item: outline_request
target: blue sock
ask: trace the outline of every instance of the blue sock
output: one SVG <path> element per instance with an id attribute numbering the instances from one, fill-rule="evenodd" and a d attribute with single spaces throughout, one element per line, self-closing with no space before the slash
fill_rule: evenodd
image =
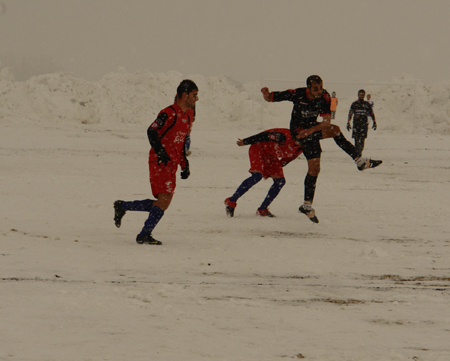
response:
<path id="1" fill-rule="evenodd" d="M 125 211 L 141 211 L 150 212 L 150 210 L 153 204 L 154 200 L 148 199 L 147 199 L 139 201 L 123 202 L 122 207 Z"/>
<path id="2" fill-rule="evenodd" d="M 164 214 L 163 210 L 157 206 L 153 206 L 150 210 L 149 215 L 147 220 L 145 221 L 144 226 L 139 235 L 143 236 L 148 235 L 150 235 Z"/>
<path id="3" fill-rule="evenodd" d="M 251 177 L 250 177 L 243 181 L 231 198 L 229 200 L 235 202 L 243 195 L 252 187 L 259 182 L 262 178 L 262 174 L 260 173 L 254 172 L 256 173 L 252 173 Z"/>
<path id="4" fill-rule="evenodd" d="M 268 207 L 277 196 L 285 184 L 286 182 L 284 176 L 283 178 L 279 178 L 273 179 L 273 183 L 270 189 L 269 190 L 267 195 L 265 199 L 259 208 L 260 209 L 267 209 Z"/>

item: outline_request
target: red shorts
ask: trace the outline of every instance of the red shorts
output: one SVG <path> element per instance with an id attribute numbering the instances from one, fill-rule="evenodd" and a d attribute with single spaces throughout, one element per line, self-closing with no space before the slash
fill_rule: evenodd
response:
<path id="1" fill-rule="evenodd" d="M 284 177 L 284 174 L 281 161 L 276 157 L 272 155 L 268 154 L 257 144 L 252 144 L 249 149 L 249 157 L 251 166 L 248 172 L 258 172 L 262 174 L 265 179 L 269 177 L 274 178 L 279 178 Z"/>
<path id="2" fill-rule="evenodd" d="M 163 193 L 173 194 L 175 192 L 176 184 L 176 175 L 178 164 L 173 162 L 168 162 L 166 166 L 163 163 L 159 164 L 155 161 L 149 161 L 149 171 L 150 183 L 153 195 L 155 198 L 158 194 Z"/>

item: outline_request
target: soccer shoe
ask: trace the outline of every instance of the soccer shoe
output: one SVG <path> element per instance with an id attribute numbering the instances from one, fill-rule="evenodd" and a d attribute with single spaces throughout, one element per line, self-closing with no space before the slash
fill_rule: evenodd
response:
<path id="1" fill-rule="evenodd" d="M 121 221 L 126 212 L 122 207 L 123 202 L 122 200 L 118 200 L 114 202 L 114 221 L 117 228 L 120 228 L 121 224 Z"/>
<path id="2" fill-rule="evenodd" d="M 142 236 L 141 235 L 137 235 L 136 240 L 137 243 L 140 244 L 158 245 L 162 245 L 162 242 L 159 241 L 155 239 L 150 235 L 146 235 Z"/>
<path id="3" fill-rule="evenodd" d="M 369 158 L 365 158 L 361 157 L 356 160 L 355 161 L 357 165 L 358 170 L 362 171 L 369 168 L 374 168 L 380 165 L 383 162 L 380 160 L 373 160 Z"/>
<path id="4" fill-rule="evenodd" d="M 229 198 L 227 198 L 224 202 L 224 203 L 226 207 L 226 212 L 227 216 L 232 217 L 234 216 L 234 211 L 237 205 L 237 203 L 229 200 L 231 199 Z"/>
<path id="5" fill-rule="evenodd" d="M 256 215 L 263 217 L 270 217 L 272 218 L 276 216 L 274 215 L 267 209 L 259 209 L 256 211 Z"/>
<path id="6" fill-rule="evenodd" d="M 299 207 L 299 212 L 304 214 L 314 223 L 319 223 L 319 221 L 317 217 L 315 215 L 315 211 L 311 206 L 310 204 L 304 204 Z"/>

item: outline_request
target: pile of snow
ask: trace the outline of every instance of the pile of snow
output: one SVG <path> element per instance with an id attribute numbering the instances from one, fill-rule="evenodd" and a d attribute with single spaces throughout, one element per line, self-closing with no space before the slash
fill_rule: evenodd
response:
<path id="1" fill-rule="evenodd" d="M 5 68 L 0 71 L 0 91 L 2 98 L 0 113 L 2 120 L 12 120 L 19 117 L 24 122 L 29 121 L 38 122 L 44 119 L 60 125 L 97 124 L 112 127 L 126 124 L 133 125 L 149 124 L 160 110 L 171 103 L 175 94 L 175 89 L 184 76 L 176 71 L 165 73 L 153 73 L 145 71 L 130 73 L 123 69 L 106 75 L 97 82 L 90 82 L 62 73 L 54 73 L 32 77 L 24 82 L 15 81 L 10 71 Z M 378 87 L 372 92 L 373 98 L 376 102 L 376 115 L 383 130 L 406 133 L 433 133 L 450 134 L 450 82 L 444 82 L 431 86 L 425 86 L 422 82 L 407 76 L 402 76 L 388 85 Z M 291 104 L 286 103 L 268 106 L 264 103 L 260 91 L 262 84 L 258 82 L 246 84 L 240 84 L 224 76 L 206 77 L 199 75 L 190 75 L 200 88 L 200 101 L 198 105 L 198 114 L 204 126 L 215 128 L 229 127 L 230 123 L 235 127 L 258 128 L 272 125 L 287 126 Z M 338 120 L 345 123 L 350 100 L 339 103 Z"/>
<path id="2" fill-rule="evenodd" d="M 398 78 L 394 78 L 391 85 L 383 87 L 372 93 L 373 98 L 376 99 L 376 116 L 382 120 L 383 128 L 393 131 L 399 131 L 407 133 L 431 133 L 450 134 L 450 81 L 445 81 L 429 86 L 425 86 L 422 82 L 411 77 L 405 75 Z"/>

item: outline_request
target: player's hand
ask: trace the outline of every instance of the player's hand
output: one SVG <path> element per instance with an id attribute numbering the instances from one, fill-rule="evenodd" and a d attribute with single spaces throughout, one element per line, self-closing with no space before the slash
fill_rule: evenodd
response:
<path id="1" fill-rule="evenodd" d="M 187 166 L 181 171 L 180 175 L 183 180 L 188 178 L 190 175 L 190 171 L 189 166 Z"/>
<path id="2" fill-rule="evenodd" d="M 185 163 L 184 167 L 181 172 L 180 175 L 181 179 L 187 179 L 190 175 L 190 171 L 189 162 L 187 158 L 185 158 Z"/>
<path id="3" fill-rule="evenodd" d="M 347 123 L 347 130 L 350 131 L 351 130 L 351 126 L 350 123 Z"/>
<path id="4" fill-rule="evenodd" d="M 162 149 L 157 153 L 158 161 L 157 159 L 158 164 L 163 163 L 165 165 L 167 165 L 168 162 L 172 160 L 171 159 L 164 149 Z"/>
<path id="5" fill-rule="evenodd" d="M 261 90 L 261 91 L 263 94 L 264 99 L 269 102 L 270 100 L 271 94 L 268 88 L 267 87 L 263 87 Z"/>
<path id="6" fill-rule="evenodd" d="M 245 145 L 242 139 L 238 139 L 236 143 L 238 146 L 244 146 Z"/>
<path id="7" fill-rule="evenodd" d="M 372 129 L 375 130 L 377 129 L 377 123 L 374 122 L 372 126 Z"/>

